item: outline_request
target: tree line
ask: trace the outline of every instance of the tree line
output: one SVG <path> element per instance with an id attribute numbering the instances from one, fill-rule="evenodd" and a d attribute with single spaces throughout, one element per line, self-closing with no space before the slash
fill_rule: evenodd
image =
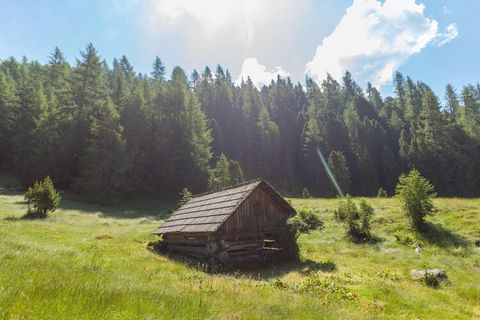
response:
<path id="1" fill-rule="evenodd" d="M 450 85 L 446 86 L 444 106 L 428 85 L 397 73 L 394 79 L 395 96 L 385 98 L 369 83 L 365 92 L 354 80 L 348 71 L 340 82 L 329 76 L 319 85 L 307 77 L 304 85 L 280 77 L 258 90 L 248 77 L 239 84 L 233 82 L 229 71 L 218 65 L 214 72 L 207 66 L 201 73 L 196 70 L 189 76 L 179 67 L 175 67 L 168 78 L 161 60 L 157 56 L 150 74 L 137 73 L 124 55 L 109 65 L 100 55 L 90 43 L 72 66 L 57 47 L 51 54 L 47 63 L 11 58 L 0 60 L 0 167 L 4 170 L 12 170 L 26 186 L 49 175 L 61 189 L 69 189 L 92 198 L 112 199 L 129 194 L 176 194 L 185 187 L 195 193 L 228 185 L 252 178 L 263 177 L 286 194 L 299 195 L 305 190 L 315 196 L 334 196 L 336 192 L 320 159 L 323 155 L 343 192 L 355 195 L 376 195 L 379 187 L 391 194 L 401 173 L 415 167 L 436 186 L 439 196 L 479 196 L 480 188 L 480 85 L 466 85 L 459 93 Z"/>

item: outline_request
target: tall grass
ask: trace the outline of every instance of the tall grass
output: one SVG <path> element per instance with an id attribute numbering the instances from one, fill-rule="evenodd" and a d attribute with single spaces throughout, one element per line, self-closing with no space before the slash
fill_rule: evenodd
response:
<path id="1" fill-rule="evenodd" d="M 31 221 L 19 219 L 25 212 L 22 195 L 0 190 L 0 297 L 0 319 L 280 319 L 387 319 L 453 319 L 480 318 L 480 250 L 471 244 L 480 237 L 480 200 L 438 199 L 434 204 L 441 210 L 428 220 L 431 234 L 420 236 L 410 230 L 398 204 L 393 199 L 369 199 L 377 212 L 372 221 L 372 231 L 384 240 L 380 243 L 356 245 L 345 240 L 343 226 L 334 221 L 332 212 L 337 200 L 317 199 L 292 199 L 294 206 L 309 206 L 317 208 L 325 222 L 325 230 L 299 237 L 303 262 L 271 266 L 265 269 L 236 272 L 226 275 L 208 275 L 181 260 L 154 255 L 145 249 L 146 243 L 156 238 L 150 234 L 158 225 L 173 204 L 148 200 L 130 204 L 119 204 L 113 207 L 98 206 L 67 197 L 62 202 L 58 211 L 44 221 Z M 451 283 L 435 290 L 410 279 L 409 270 L 435 267 L 446 269 Z M 408 244 L 397 241 L 407 237 L 424 248 L 419 254 Z M 322 290 L 311 290 L 304 284 L 322 283 Z M 352 293 L 352 298 L 344 298 L 343 292 Z M 327 290 L 340 290 L 338 295 Z"/>

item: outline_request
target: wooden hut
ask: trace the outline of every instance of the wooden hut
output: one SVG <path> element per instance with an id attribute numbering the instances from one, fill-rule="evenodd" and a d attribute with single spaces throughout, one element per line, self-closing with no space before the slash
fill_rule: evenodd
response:
<path id="1" fill-rule="evenodd" d="M 296 213 L 290 204 L 269 184 L 263 180 L 259 179 L 215 191 L 197 195 L 174 212 L 154 233 L 163 236 L 162 248 L 169 252 L 177 252 L 204 259 L 211 265 L 219 264 L 225 266 L 254 259 L 263 261 L 269 258 L 282 256 L 287 257 L 292 255 L 292 246 L 295 247 L 293 236 L 287 227 L 286 220 Z"/>

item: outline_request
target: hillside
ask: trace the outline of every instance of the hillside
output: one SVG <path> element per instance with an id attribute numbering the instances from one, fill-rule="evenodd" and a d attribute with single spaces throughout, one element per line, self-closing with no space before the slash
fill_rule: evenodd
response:
<path id="1" fill-rule="evenodd" d="M 354 245 L 345 241 L 343 227 L 333 220 L 331 210 L 337 204 L 335 199 L 291 199 L 295 207 L 307 205 L 317 208 L 325 221 L 325 230 L 300 237 L 300 245 L 303 262 L 223 275 L 208 275 L 181 261 L 155 255 L 145 249 L 146 243 L 156 238 L 150 234 L 166 215 L 171 204 L 158 201 L 137 201 L 131 204 L 106 207 L 85 203 L 65 195 L 61 208 L 45 221 L 28 221 L 19 219 L 25 212 L 22 195 L 13 191 L 10 183 L 4 180 L 0 185 L 0 319 L 262 319 L 266 318 L 331 319 L 471 319 L 480 317 L 480 248 L 474 246 L 474 240 L 480 240 L 480 199 L 436 199 L 435 204 L 440 211 L 429 219 L 429 232 L 418 240 L 408 229 L 407 221 L 402 215 L 395 199 L 369 199 L 376 211 L 372 226 L 373 233 L 384 240 L 380 244 Z M 449 282 L 434 290 L 410 279 L 410 269 L 437 268 L 446 269 Z M 424 247 L 420 253 L 415 252 L 408 238 Z"/>

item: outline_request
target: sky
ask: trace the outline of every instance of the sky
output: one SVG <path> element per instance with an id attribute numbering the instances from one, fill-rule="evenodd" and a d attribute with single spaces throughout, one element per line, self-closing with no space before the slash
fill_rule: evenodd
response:
<path id="1" fill-rule="evenodd" d="M 194 68 L 200 71 L 207 65 L 214 69 L 218 63 L 230 70 L 233 79 L 238 82 L 250 76 L 256 86 L 267 84 L 278 75 L 303 83 L 306 74 L 320 84 L 328 72 L 339 81 L 347 69 L 363 88 L 370 81 L 386 95 L 392 94 L 392 75 L 397 71 L 429 84 L 441 98 L 446 84 L 450 83 L 460 90 L 463 85 L 478 82 L 480 73 L 478 32 L 480 23 L 476 16 L 480 9 L 480 1 L 470 0 L 152 0 L 0 0 L 0 59 L 12 56 L 45 62 L 56 45 L 73 65 L 87 44 L 92 42 L 103 58 L 109 62 L 125 54 L 138 72 L 150 72 L 155 56 L 159 56 L 170 72 L 178 64 L 190 74 Z"/>

